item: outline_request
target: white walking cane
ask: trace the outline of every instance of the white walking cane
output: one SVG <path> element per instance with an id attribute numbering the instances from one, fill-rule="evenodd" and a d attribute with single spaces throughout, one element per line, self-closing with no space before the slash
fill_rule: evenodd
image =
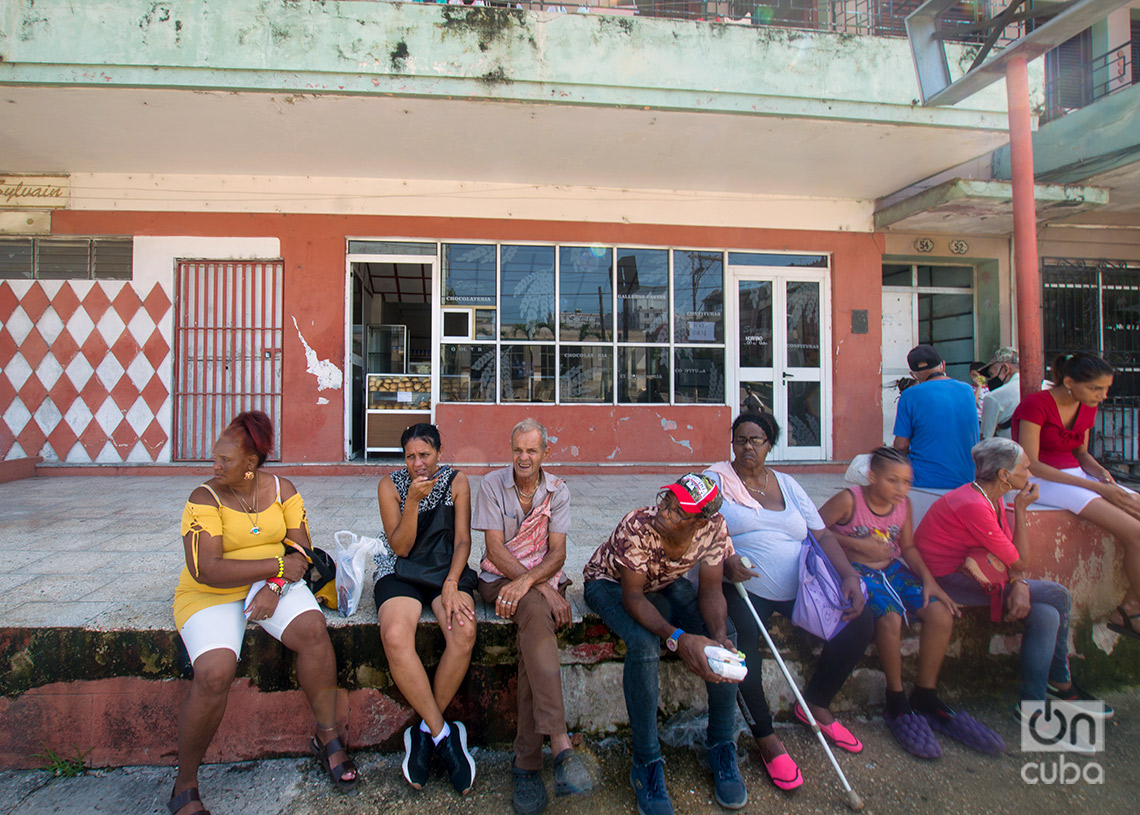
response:
<path id="1" fill-rule="evenodd" d="M 861 798 L 851 787 L 839 765 L 808 705 L 805 701 L 768 632 L 755 609 L 742 583 L 736 582 L 734 586 L 749 609 L 760 631 L 802 710 L 807 718 L 811 728 L 822 746 L 838 776 L 847 794 L 848 806 L 855 811 L 860 811 L 865 807 Z M 741 557 L 741 563 L 745 568 L 752 569 L 752 563 L 745 557 Z"/>

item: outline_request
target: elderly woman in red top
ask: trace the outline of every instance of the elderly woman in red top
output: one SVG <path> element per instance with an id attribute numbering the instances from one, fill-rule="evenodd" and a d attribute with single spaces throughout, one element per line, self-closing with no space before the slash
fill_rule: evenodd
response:
<path id="1" fill-rule="evenodd" d="M 1053 388 L 1025 396 L 1013 414 L 1012 435 L 1022 446 L 1029 460 L 1032 480 L 1039 488 L 1041 503 L 1066 509 L 1090 521 L 1116 537 L 1124 549 L 1124 570 L 1130 587 L 1110 619 L 1108 628 L 1140 640 L 1140 495 L 1117 484 L 1112 476 L 1088 451 L 1089 431 L 1094 423 L 1098 405 L 1106 398 L 1115 370 L 1101 357 L 1085 353 L 1059 355 L 1053 363 Z"/>
<path id="2" fill-rule="evenodd" d="M 1021 446 L 1009 439 L 994 437 L 977 444 L 971 452 L 975 465 L 975 480 L 940 497 L 926 513 L 914 534 L 915 546 L 942 589 L 960 606 L 991 606 L 991 596 L 977 579 L 960 571 L 973 550 L 983 548 L 1007 566 L 1008 582 L 1001 587 L 997 599 L 1006 621 L 1019 621 L 1025 626 L 1021 646 L 1021 700 L 1044 701 L 1047 696 L 1068 701 L 1097 701 L 1071 680 L 1068 658 L 1070 598 L 1068 590 L 1053 581 L 1026 579 L 1023 557 L 1027 551 L 1026 508 L 1037 499 L 1038 487 L 1029 481 L 1030 463 Z M 1003 495 L 1014 489 L 1014 527 L 1008 522 Z M 1105 706 L 1106 715 L 1111 715 L 1111 709 Z"/>

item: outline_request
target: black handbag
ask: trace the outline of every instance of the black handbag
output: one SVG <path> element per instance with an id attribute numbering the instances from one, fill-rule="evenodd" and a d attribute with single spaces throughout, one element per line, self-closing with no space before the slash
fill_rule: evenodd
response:
<path id="1" fill-rule="evenodd" d="M 451 568 L 454 551 L 454 507 L 441 503 L 426 514 L 421 513 L 418 518 L 416 540 L 407 556 L 397 557 L 394 572 L 398 578 L 414 585 L 435 589 L 441 589 Z M 450 475 L 452 480 L 458 472 L 453 470 Z"/>

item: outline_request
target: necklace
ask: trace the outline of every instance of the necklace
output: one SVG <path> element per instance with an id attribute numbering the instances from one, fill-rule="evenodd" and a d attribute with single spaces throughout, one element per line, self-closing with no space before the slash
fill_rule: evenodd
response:
<path id="1" fill-rule="evenodd" d="M 750 492 L 758 493 L 764 496 L 769 484 L 769 476 L 770 472 L 765 466 L 765 473 L 764 484 L 762 488 L 755 488 L 750 486 L 741 479 L 741 481 Z"/>
<path id="2" fill-rule="evenodd" d="M 253 507 L 252 512 L 234 489 L 229 487 L 230 491 L 238 502 L 244 512 L 250 520 L 252 525 L 250 531 L 250 535 L 259 535 L 261 530 L 257 522 L 257 517 L 259 513 L 257 506 L 258 480 L 255 475 L 255 480 L 253 492 Z"/>
<path id="3" fill-rule="evenodd" d="M 516 483 L 513 483 L 513 487 L 520 500 L 532 500 L 538 490 L 538 484 L 536 480 L 534 488 L 530 493 L 523 492 Z"/>
<path id="4" fill-rule="evenodd" d="M 998 508 L 996 504 L 988 495 L 982 487 L 981 487 L 976 480 L 971 482 L 972 487 L 985 497 L 993 508 L 996 515 L 998 512 Z"/>

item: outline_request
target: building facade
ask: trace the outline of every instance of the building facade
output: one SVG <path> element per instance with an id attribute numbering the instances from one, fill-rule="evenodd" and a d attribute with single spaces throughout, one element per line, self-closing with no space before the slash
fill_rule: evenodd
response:
<path id="1" fill-rule="evenodd" d="M 905 351 L 918 340 L 939 344 L 954 371 L 1015 337 L 1006 190 L 993 155 L 1006 141 L 1005 96 L 999 86 L 949 109 L 922 109 L 900 18 L 856 3 L 810 4 L 787 20 L 729 4 L 558 9 L 371 2 L 88 3 L 39 0 L 7 4 L 0 14 L 0 141 L 0 426 L 0 456 L 67 464 L 159 464 L 206 459 L 217 431 L 240 409 L 265 408 L 278 425 L 277 459 L 293 463 L 340 463 L 393 455 L 402 428 L 418 420 L 439 424 L 450 461 L 483 465 L 506 460 L 504 432 L 526 415 L 551 429 L 553 462 L 588 466 L 702 465 L 728 454 L 729 423 L 746 403 L 772 409 L 785 431 L 772 458 L 800 462 L 844 461 L 878 443 L 888 428 Z M 1074 224 L 1042 232 L 1042 255 L 1059 255 L 1078 236 L 1087 258 L 1109 233 L 1120 237 L 1114 258 L 1140 260 L 1136 214 L 1112 210 L 1110 191 L 1085 177 L 1039 188 L 1041 220 Z M 1036 65 L 1032 93 L 1043 106 L 1045 66 Z M 964 70 L 973 46 L 949 45 Z"/>

